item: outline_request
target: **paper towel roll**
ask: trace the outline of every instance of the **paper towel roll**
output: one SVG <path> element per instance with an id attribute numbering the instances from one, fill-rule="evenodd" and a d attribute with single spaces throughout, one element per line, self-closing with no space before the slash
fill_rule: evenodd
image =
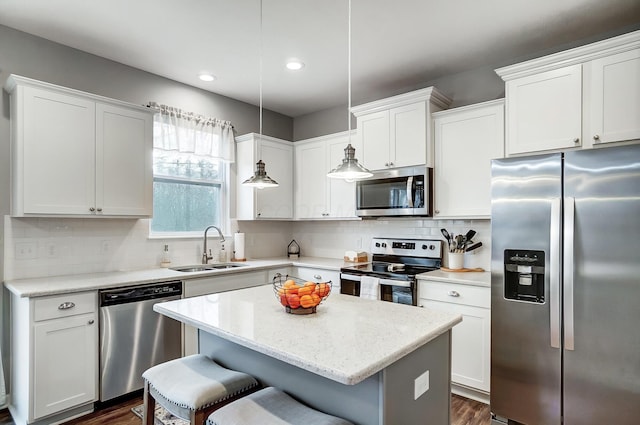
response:
<path id="1" fill-rule="evenodd" d="M 234 233 L 234 258 L 237 260 L 245 260 L 245 233 Z"/>

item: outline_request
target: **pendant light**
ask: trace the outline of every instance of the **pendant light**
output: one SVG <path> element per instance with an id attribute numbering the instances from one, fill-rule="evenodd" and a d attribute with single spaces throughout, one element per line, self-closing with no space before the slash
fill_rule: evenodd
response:
<path id="1" fill-rule="evenodd" d="M 279 184 L 273 179 L 268 176 L 265 169 L 265 163 L 260 159 L 256 164 L 256 170 L 253 176 L 249 178 L 242 183 L 244 186 L 253 187 L 260 189 L 279 186 Z M 262 34 L 263 8 L 262 0 L 260 0 L 260 31 L 259 76 L 259 139 L 262 140 L 263 120 L 263 101 L 262 84 L 263 62 L 262 52 L 263 48 Z"/>
<path id="2" fill-rule="evenodd" d="M 340 164 L 335 168 L 330 171 L 327 175 L 328 178 L 344 179 L 348 181 L 352 181 L 356 179 L 365 179 L 374 175 L 368 169 L 361 165 L 355 157 L 355 149 L 351 144 L 351 0 L 349 0 L 348 5 L 348 105 L 347 109 L 348 127 L 348 137 L 349 141 L 347 146 L 344 150 L 345 156 Z"/>

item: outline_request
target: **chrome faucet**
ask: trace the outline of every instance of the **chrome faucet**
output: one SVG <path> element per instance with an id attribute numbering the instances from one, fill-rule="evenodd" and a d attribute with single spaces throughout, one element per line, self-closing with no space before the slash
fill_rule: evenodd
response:
<path id="1" fill-rule="evenodd" d="M 211 251 L 210 248 L 208 253 L 207 251 L 207 232 L 212 228 L 216 229 L 220 237 L 220 243 L 225 242 L 225 239 L 221 231 L 218 227 L 211 225 L 206 228 L 204 232 L 203 245 L 204 250 L 203 251 L 202 260 L 202 264 L 207 264 L 209 260 L 213 259 L 213 256 L 211 255 Z"/>

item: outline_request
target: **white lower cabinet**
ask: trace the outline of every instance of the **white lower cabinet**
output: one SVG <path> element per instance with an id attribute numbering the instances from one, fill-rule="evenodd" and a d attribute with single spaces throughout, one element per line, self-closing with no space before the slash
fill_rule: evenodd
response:
<path id="1" fill-rule="evenodd" d="M 490 299 L 490 287 L 486 287 L 427 280 L 418 280 L 418 287 L 419 305 L 428 308 L 462 315 L 463 321 L 452 329 L 452 392 L 487 403 L 490 387 L 490 332 L 491 328 Z"/>
<path id="2" fill-rule="evenodd" d="M 292 275 L 308 281 L 317 282 L 331 282 L 331 291 L 335 294 L 340 292 L 340 272 L 331 270 L 303 267 L 293 267 L 292 271 Z"/>
<path id="3" fill-rule="evenodd" d="M 12 377 L 10 410 L 16 425 L 31 423 L 52 423 L 71 418 L 81 412 L 90 412 L 93 408 L 93 402 L 98 399 L 98 348 L 97 293 L 93 292 L 80 293 L 38 298 L 22 298 L 12 295 L 11 301 L 12 315 Z"/>

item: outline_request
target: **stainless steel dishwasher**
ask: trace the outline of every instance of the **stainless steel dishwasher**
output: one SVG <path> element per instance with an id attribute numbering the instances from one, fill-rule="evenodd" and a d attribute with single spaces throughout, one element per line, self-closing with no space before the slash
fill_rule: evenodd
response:
<path id="1" fill-rule="evenodd" d="M 168 318 L 153 311 L 153 304 L 181 298 L 182 292 L 182 284 L 179 280 L 145 285 L 105 290 L 100 291 L 100 401 L 103 402 L 134 391 L 143 388 L 142 373 L 150 367 L 181 356 L 181 325 L 178 321 Z"/>

